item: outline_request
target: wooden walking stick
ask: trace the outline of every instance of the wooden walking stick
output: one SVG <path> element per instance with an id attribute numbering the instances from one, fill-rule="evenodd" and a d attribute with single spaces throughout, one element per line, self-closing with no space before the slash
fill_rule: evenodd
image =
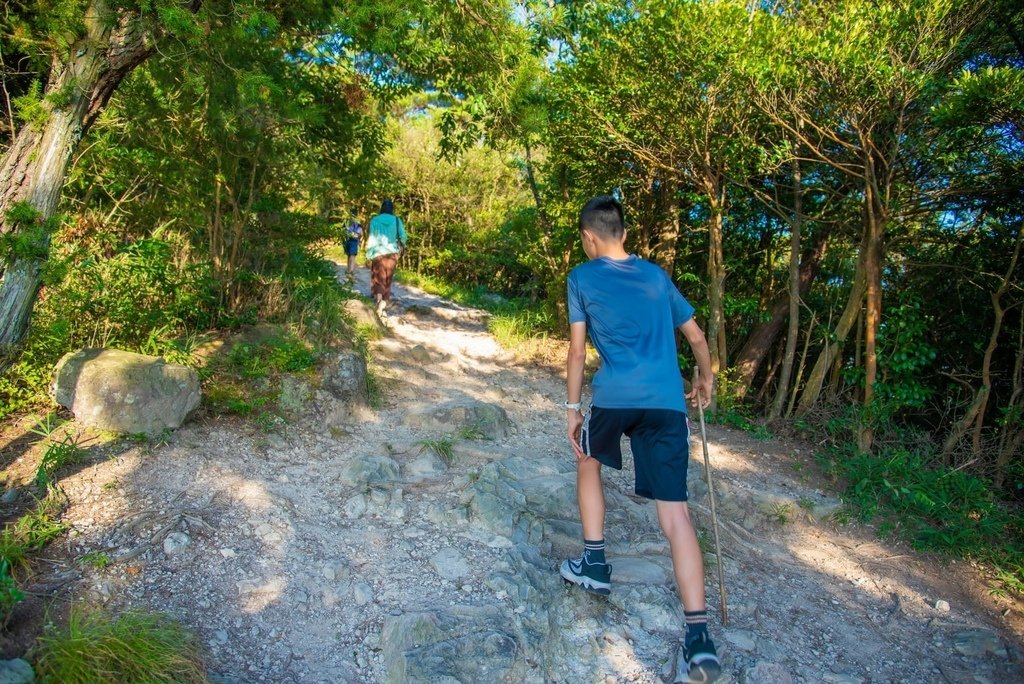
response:
<path id="1" fill-rule="evenodd" d="M 720 607 L 722 626 L 728 626 L 727 595 L 724 580 L 724 565 L 719 538 L 719 529 L 717 520 L 714 494 L 706 433 L 703 403 L 699 391 L 696 395 L 698 409 L 701 438 L 705 468 L 705 473 L 709 496 L 718 571 L 720 598 L 721 602 Z M 699 368 L 694 368 L 694 387 L 699 377 Z"/>

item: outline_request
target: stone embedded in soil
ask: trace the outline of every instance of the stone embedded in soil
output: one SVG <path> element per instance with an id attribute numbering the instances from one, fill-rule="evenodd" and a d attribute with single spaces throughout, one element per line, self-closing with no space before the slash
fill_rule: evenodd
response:
<path id="1" fill-rule="evenodd" d="M 402 470 L 404 477 L 408 480 L 415 482 L 427 480 L 442 475 L 448 470 L 448 466 L 432 451 L 428 450 L 422 453 L 413 460 L 403 465 Z"/>
<path id="2" fill-rule="evenodd" d="M 416 613 L 387 617 L 384 622 L 381 639 L 387 683 L 423 682 L 458 682 L 513 681 L 528 684 L 544 682 L 543 678 L 528 661 L 517 644 L 516 637 L 504 612 L 494 607 L 455 606 L 447 610 L 429 613 Z"/>
<path id="3" fill-rule="evenodd" d="M 969 657 L 983 657 L 991 654 L 1005 658 L 1008 654 L 1005 647 L 997 634 L 988 629 L 972 629 L 959 632 L 953 637 L 954 648 L 963 655 Z"/>
<path id="4" fill-rule="evenodd" d="M 0 684 L 29 684 L 35 680 L 35 675 L 32 667 L 28 662 L 20 658 L 9 660 L 4 660 L 0 661 Z"/>
<path id="5" fill-rule="evenodd" d="M 429 561 L 435 570 L 442 578 L 452 580 L 458 579 L 466 575 L 470 572 L 470 567 L 466 560 L 460 552 L 453 548 L 446 548 L 437 552 Z"/>
<path id="6" fill-rule="evenodd" d="M 399 477 L 400 469 L 399 464 L 392 458 L 380 455 L 356 455 L 343 464 L 338 478 L 341 484 L 352 487 L 357 487 L 371 484 L 392 482 Z"/>
<path id="7" fill-rule="evenodd" d="M 165 554 L 169 556 L 173 556 L 178 554 L 184 550 L 191 542 L 191 538 L 186 534 L 179 531 L 170 533 L 164 540 L 162 546 Z"/>
<path id="8" fill-rule="evenodd" d="M 439 406 L 435 404 L 420 404 L 408 406 L 402 417 L 403 424 L 409 427 L 450 432 L 465 429 L 476 431 L 487 439 L 502 439 L 510 434 L 511 422 L 504 408 L 500 405 L 470 399 L 450 402 Z"/>
<path id="9" fill-rule="evenodd" d="M 756 638 L 754 634 L 748 630 L 734 629 L 729 629 L 724 632 L 724 637 L 726 641 L 742 651 L 750 652 L 755 651 L 757 647 Z"/>
<path id="10" fill-rule="evenodd" d="M 779 663 L 767 661 L 762 661 L 755 665 L 746 672 L 745 684 L 793 684 L 793 679 L 785 667 Z"/>

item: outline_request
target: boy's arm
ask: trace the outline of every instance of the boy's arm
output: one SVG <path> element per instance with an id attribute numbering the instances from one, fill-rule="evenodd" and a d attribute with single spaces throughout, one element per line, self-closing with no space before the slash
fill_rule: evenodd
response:
<path id="1" fill-rule="evenodd" d="M 690 393 L 685 396 L 692 400 L 700 400 L 703 407 L 707 407 L 711 401 L 713 385 L 713 378 L 709 348 L 703 332 L 694 319 L 691 318 L 679 327 L 684 336 L 687 340 L 697 362 L 699 373 L 697 381 L 693 386 Z"/>
<path id="2" fill-rule="evenodd" d="M 567 359 L 567 377 L 566 382 L 567 394 L 566 398 L 569 403 L 581 403 L 585 363 L 586 359 L 586 322 L 577 322 L 570 325 L 570 341 Z M 566 409 L 567 421 L 567 435 L 578 460 L 582 460 L 586 457 L 580 445 L 580 432 L 583 421 L 582 413 L 578 410 L 572 409 Z"/>

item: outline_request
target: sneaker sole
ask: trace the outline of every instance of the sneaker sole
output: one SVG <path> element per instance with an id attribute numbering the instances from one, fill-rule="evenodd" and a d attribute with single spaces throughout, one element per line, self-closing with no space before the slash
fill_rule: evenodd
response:
<path id="1" fill-rule="evenodd" d="M 718 680 L 721 675 L 722 669 L 720 663 L 716 660 L 709 659 L 692 665 L 689 670 L 688 677 L 688 681 L 692 684 L 710 684 Z"/>
<path id="2" fill-rule="evenodd" d="M 604 596 L 610 595 L 611 584 L 598 581 L 583 575 L 577 575 L 573 573 L 567 567 L 567 561 L 565 561 L 559 569 L 560 575 L 565 582 L 582 587 L 589 592 Z"/>

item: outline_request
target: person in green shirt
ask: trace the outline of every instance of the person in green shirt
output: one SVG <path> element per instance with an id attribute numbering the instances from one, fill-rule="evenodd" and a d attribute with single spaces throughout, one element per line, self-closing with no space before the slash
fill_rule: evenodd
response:
<path id="1" fill-rule="evenodd" d="M 365 252 L 371 263 L 371 295 L 375 301 L 378 315 L 385 315 L 386 308 L 391 298 L 391 287 L 398 260 L 407 242 L 407 235 L 403 220 L 394 215 L 394 207 L 392 199 L 385 199 L 382 203 L 380 213 L 372 218 L 368 227 L 368 234 Z"/>

